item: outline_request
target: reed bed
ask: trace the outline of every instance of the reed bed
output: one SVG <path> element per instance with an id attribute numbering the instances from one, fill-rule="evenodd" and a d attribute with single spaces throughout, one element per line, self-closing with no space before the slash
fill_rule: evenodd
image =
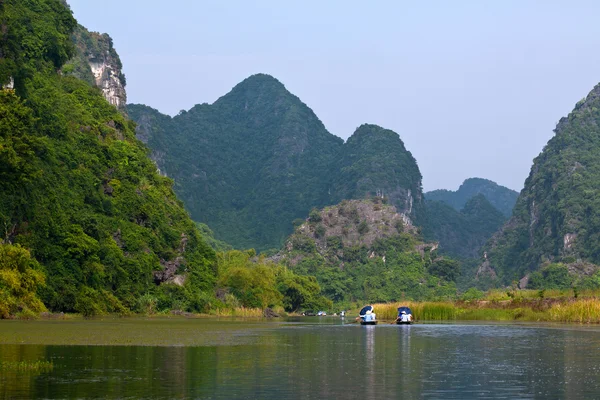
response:
<path id="1" fill-rule="evenodd" d="M 576 301 L 556 304 L 552 305 L 547 312 L 550 321 L 582 323 L 600 323 L 600 300 L 596 299 L 585 299 Z"/>
<path id="2" fill-rule="evenodd" d="M 397 316 L 397 308 L 401 306 L 409 306 L 413 312 L 416 321 L 446 321 L 459 320 L 482 321 L 527 321 L 550 322 L 587 323 L 600 323 L 600 298 L 585 298 L 579 299 L 554 297 L 550 299 L 519 298 L 508 300 L 495 297 L 502 300 L 487 300 L 468 302 L 414 302 L 410 301 L 399 303 L 373 304 L 374 310 L 379 320 L 395 320 Z"/>
<path id="3" fill-rule="evenodd" d="M 409 302 L 381 304 L 375 304 L 373 307 L 378 319 L 385 320 L 395 320 L 397 316 L 397 307 L 404 306 L 410 307 L 416 320 L 426 320 L 439 321 L 456 319 L 458 309 L 456 307 L 452 302 L 417 302 L 407 301 Z"/>

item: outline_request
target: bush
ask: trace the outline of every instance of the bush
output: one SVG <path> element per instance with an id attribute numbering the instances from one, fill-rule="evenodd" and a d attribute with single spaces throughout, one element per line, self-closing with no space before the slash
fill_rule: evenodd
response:
<path id="1" fill-rule="evenodd" d="M 317 223 L 321 221 L 322 219 L 321 215 L 318 209 L 314 208 L 310 211 L 309 215 L 309 219 L 308 217 L 309 222 L 313 223 Z"/>
<path id="2" fill-rule="evenodd" d="M 466 301 L 480 300 L 481 299 L 485 296 L 484 292 L 474 287 L 470 287 L 461 297 L 461 300 Z"/>
<path id="3" fill-rule="evenodd" d="M 366 221 L 364 219 L 358 226 L 358 233 L 362 235 L 368 233 L 370 229 Z"/>
<path id="4" fill-rule="evenodd" d="M 37 290 L 45 284 L 45 275 L 40 271 L 41 267 L 37 261 L 31 257 L 30 252 L 19 245 L 0 244 L 0 318 L 8 318 L 20 312 L 28 313 L 28 310 L 34 313 L 46 311 L 46 308 L 37 295 Z"/>
<path id="5" fill-rule="evenodd" d="M 321 238 L 325 235 L 326 231 L 326 228 L 321 224 L 319 224 L 315 229 L 315 235 L 317 238 Z"/>

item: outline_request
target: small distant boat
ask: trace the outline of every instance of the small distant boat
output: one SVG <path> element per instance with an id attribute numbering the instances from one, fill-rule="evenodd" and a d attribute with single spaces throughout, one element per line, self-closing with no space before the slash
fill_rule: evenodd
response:
<path id="1" fill-rule="evenodd" d="M 404 306 L 398 308 L 398 316 L 396 320 L 396 324 L 401 325 L 409 325 L 413 323 L 413 317 L 412 312 L 409 307 L 404 307 Z"/>
<path id="2" fill-rule="evenodd" d="M 359 313 L 360 323 L 362 325 L 377 325 L 376 315 L 373 311 L 373 307 L 369 305 L 362 308 Z"/>

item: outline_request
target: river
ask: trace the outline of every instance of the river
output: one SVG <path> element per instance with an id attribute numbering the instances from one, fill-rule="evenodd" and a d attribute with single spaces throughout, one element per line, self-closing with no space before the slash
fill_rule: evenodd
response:
<path id="1" fill-rule="evenodd" d="M 0 321 L 0 362 L 33 361 L 50 361 L 53 369 L 46 371 L 31 371 L 0 369 L 0 398 L 36 398 L 59 399 L 107 398 L 250 399 L 373 399 L 420 398 L 427 399 L 504 398 L 508 399 L 567 398 L 600 398 L 600 328 L 571 325 L 501 324 L 433 324 L 360 326 L 332 317 L 295 319 L 273 322 L 248 322 L 231 320 L 185 319 L 74 321 Z"/>

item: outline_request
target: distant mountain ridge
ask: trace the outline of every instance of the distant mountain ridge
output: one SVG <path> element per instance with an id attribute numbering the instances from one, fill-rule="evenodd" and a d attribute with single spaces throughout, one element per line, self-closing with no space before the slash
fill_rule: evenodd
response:
<path id="1" fill-rule="evenodd" d="M 463 259 L 479 257 L 480 249 L 504 223 L 506 219 L 502 213 L 490 203 L 482 193 L 470 198 L 460 211 L 441 201 L 426 201 L 426 219 L 423 225 L 423 234 L 427 240 L 440 242 L 440 253 Z"/>
<path id="2" fill-rule="evenodd" d="M 500 185 L 490 180 L 479 178 L 469 178 L 463 182 L 457 191 L 454 191 L 442 189 L 426 192 L 425 197 L 427 200 L 440 201 L 445 203 L 460 211 L 470 199 L 481 193 L 490 203 L 507 217 L 510 217 L 519 194 L 520 193 Z"/>
<path id="3" fill-rule="evenodd" d="M 175 189 L 195 220 L 208 224 L 218 238 L 240 248 L 254 247 L 260 250 L 280 247 L 292 230 L 291 221 L 305 216 L 311 208 L 333 204 L 347 198 L 363 198 L 371 196 L 384 196 L 402 212 L 417 221 L 423 209 L 421 177 L 417 164 L 396 133 L 374 125 L 362 125 L 346 142 L 329 132 L 310 108 L 287 90 L 277 79 L 265 74 L 258 74 L 249 77 L 211 105 L 198 105 L 172 118 L 144 105 L 129 105 L 127 109 L 132 119 L 138 123 L 137 136 L 151 148 L 151 155 L 162 172 L 175 180 Z"/>

